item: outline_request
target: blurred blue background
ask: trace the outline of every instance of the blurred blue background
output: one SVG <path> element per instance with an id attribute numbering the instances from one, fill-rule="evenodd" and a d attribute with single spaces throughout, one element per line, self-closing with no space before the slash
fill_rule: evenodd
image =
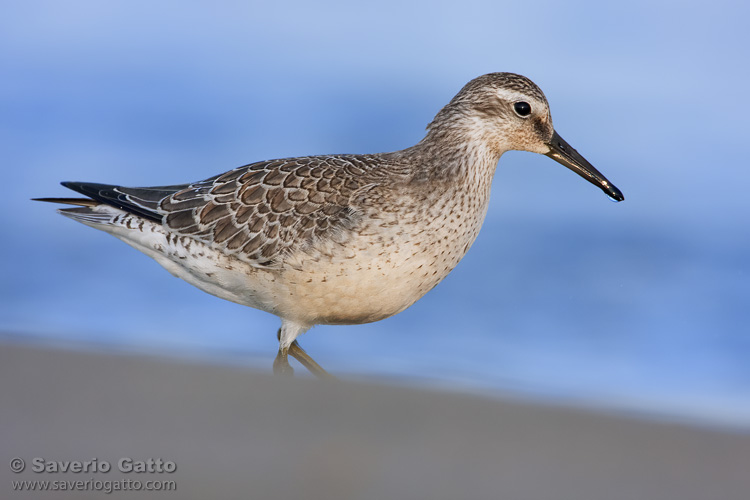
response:
<path id="1" fill-rule="evenodd" d="M 29 201 L 31 197 L 72 195 L 58 181 L 81 180 L 139 186 L 192 182 L 256 160 L 310 154 L 379 152 L 405 148 L 422 139 L 426 123 L 468 80 L 490 71 L 514 71 L 530 77 L 546 92 L 558 132 L 625 193 L 625 203 L 611 203 L 600 191 L 546 157 L 513 151 L 501 158 L 493 188 L 493 201 L 481 234 L 466 258 L 445 281 L 407 311 L 388 320 L 364 326 L 317 326 L 300 341 L 324 367 L 338 374 L 413 381 L 562 402 L 638 411 L 750 428 L 750 260 L 747 90 L 750 86 L 748 7 L 737 2 L 391 2 L 45 2 L 31 1 L 0 6 L 0 139 L 3 168 L 0 333 L 6 340 L 177 356 L 217 362 L 248 363 L 269 370 L 276 348 L 277 317 L 211 297 L 172 277 L 150 259 L 111 237 L 56 215 L 53 206 Z"/>

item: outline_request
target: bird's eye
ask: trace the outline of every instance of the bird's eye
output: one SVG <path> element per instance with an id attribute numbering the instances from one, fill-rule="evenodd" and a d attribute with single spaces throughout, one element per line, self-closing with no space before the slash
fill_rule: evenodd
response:
<path id="1" fill-rule="evenodd" d="M 517 114 L 522 117 L 525 117 L 531 114 L 531 107 L 529 103 L 522 101 L 514 103 L 514 109 Z"/>

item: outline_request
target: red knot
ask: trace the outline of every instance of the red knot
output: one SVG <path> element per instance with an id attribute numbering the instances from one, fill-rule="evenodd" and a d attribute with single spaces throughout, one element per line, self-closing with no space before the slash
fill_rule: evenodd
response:
<path id="1" fill-rule="evenodd" d="M 554 131 L 546 97 L 530 79 L 513 73 L 491 73 L 472 80 L 428 124 L 426 137 L 413 147 L 390 153 L 316 156 L 280 159 L 253 163 L 199 182 L 179 185 L 135 188 L 83 182 L 61 183 L 89 198 L 47 198 L 41 200 L 76 205 L 59 211 L 63 215 L 117 237 L 157 261 L 172 274 L 213 295 L 274 314 L 280 318 L 279 350 L 273 366 L 276 373 L 292 373 L 287 358 L 289 353 L 315 374 L 323 376 L 327 373 L 302 350 L 295 338 L 316 324 L 360 324 L 381 320 L 403 311 L 439 283 L 459 263 L 477 237 L 487 211 L 492 181 L 500 155 L 509 150 L 523 150 L 547 155 L 595 185 L 616 201 L 624 200 L 623 194 Z"/>

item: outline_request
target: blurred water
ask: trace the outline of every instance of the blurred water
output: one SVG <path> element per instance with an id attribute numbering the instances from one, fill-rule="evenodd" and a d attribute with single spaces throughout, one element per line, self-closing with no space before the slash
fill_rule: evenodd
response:
<path id="1" fill-rule="evenodd" d="M 406 312 L 377 324 L 349 327 L 317 327 L 300 341 L 331 371 L 373 376 L 421 378 L 470 389 L 503 390 L 580 403 L 640 409 L 750 427 L 750 236 L 746 230 L 750 203 L 742 191 L 750 181 L 745 154 L 748 104 L 739 91 L 750 83 L 744 50 L 750 40 L 742 24 L 748 8 L 731 3 L 602 5 L 592 2 L 544 3 L 508 8 L 503 2 L 338 4 L 266 6 L 229 2 L 213 7 L 182 3 L 27 2 L 0 7 L 0 142 L 6 187 L 0 212 L 6 236 L 1 250 L 0 331 L 18 338 L 232 360 L 275 354 L 276 317 L 213 298 L 173 278 L 149 259 L 110 237 L 55 215 L 53 207 L 27 201 L 34 196 L 67 196 L 59 180 L 85 180 L 137 185 L 171 184 L 201 179 L 254 160 L 308 154 L 396 150 L 417 142 L 433 115 L 472 77 L 491 71 L 520 71 L 535 80 L 548 95 L 557 131 L 625 192 L 625 203 L 611 204 L 599 191 L 546 157 L 512 152 L 501 159 L 486 225 L 468 256 L 444 282 Z"/>

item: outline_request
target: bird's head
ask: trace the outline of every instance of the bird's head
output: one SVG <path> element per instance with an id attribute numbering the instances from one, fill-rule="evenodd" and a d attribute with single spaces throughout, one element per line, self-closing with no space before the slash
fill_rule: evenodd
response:
<path id="1" fill-rule="evenodd" d="M 554 129 L 547 100 L 540 88 L 526 77 L 511 73 L 491 73 L 472 80 L 440 111 L 428 126 L 429 136 L 444 141 L 454 141 L 479 146 L 497 159 L 507 150 L 523 150 L 546 155 L 565 166 L 601 189 L 614 201 L 624 200 L 623 194 L 574 149 L 561 138 Z"/>

